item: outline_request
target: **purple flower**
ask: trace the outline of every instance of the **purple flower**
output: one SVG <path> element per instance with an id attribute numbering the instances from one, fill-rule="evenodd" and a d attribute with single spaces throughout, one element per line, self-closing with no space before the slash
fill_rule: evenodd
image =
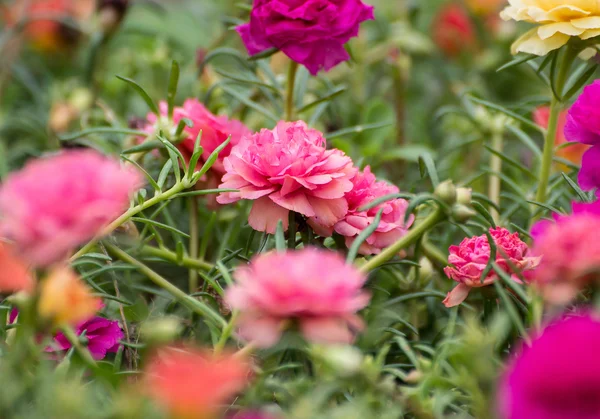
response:
<path id="1" fill-rule="evenodd" d="M 594 146 L 585 153 L 582 158 L 582 165 L 578 177 L 578 183 L 583 190 L 591 190 L 600 187 L 600 146 Z"/>
<path id="2" fill-rule="evenodd" d="M 117 352 L 120 346 L 119 342 L 123 337 L 123 333 L 117 321 L 110 320 L 100 317 L 95 317 L 81 324 L 76 328 L 76 332 L 79 337 L 85 330 L 85 335 L 88 340 L 87 347 L 94 359 L 99 360 L 105 358 L 107 354 Z M 55 337 L 53 344 L 50 347 L 46 348 L 46 352 L 54 352 L 66 350 L 71 348 L 71 344 L 63 334 L 59 333 Z"/>
<path id="3" fill-rule="evenodd" d="M 596 419 L 600 417 L 600 363 L 597 358 L 600 351 L 600 321 L 588 315 L 562 319 L 547 327 L 529 346 L 525 346 L 510 364 L 507 372 L 501 381 L 499 393 L 499 405 L 502 419 Z"/>
<path id="4" fill-rule="evenodd" d="M 314 76 L 322 68 L 327 70 L 350 58 L 343 45 L 357 35 L 361 21 L 374 19 L 373 7 L 366 5 L 360 0 L 255 0 L 249 23 L 238 26 L 237 30 L 250 54 L 254 55 L 272 47 L 279 49 L 294 61 L 305 66 Z"/>
<path id="5" fill-rule="evenodd" d="M 591 145 L 600 145 L 600 79 L 595 81 L 586 87 L 576 101 L 568 111 L 567 121 L 564 133 L 567 140 L 573 142 L 578 142 Z"/>

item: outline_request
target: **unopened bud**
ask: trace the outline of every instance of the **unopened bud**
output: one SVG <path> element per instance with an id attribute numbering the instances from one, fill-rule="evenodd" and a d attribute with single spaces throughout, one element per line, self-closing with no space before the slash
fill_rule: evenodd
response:
<path id="1" fill-rule="evenodd" d="M 456 192 L 457 200 L 456 202 L 459 204 L 466 205 L 470 205 L 472 201 L 472 189 L 470 188 L 457 188 Z"/>
<path id="2" fill-rule="evenodd" d="M 455 204 L 457 196 L 457 191 L 455 186 L 451 180 L 447 180 L 439 184 L 436 188 L 434 194 L 439 198 L 446 203 L 450 205 Z"/>
<path id="3" fill-rule="evenodd" d="M 147 342 L 151 344 L 166 344 L 171 342 L 178 338 L 182 329 L 180 321 L 174 317 L 164 317 L 146 321 L 141 327 L 140 330 L 141 337 Z"/>
<path id="4" fill-rule="evenodd" d="M 319 349 L 321 359 L 325 362 L 325 364 L 335 371 L 336 374 L 342 377 L 346 377 L 354 375 L 359 371 L 363 361 L 363 355 L 357 348 L 350 346 L 328 346 L 330 347 L 325 347 L 321 350 Z"/>
<path id="5" fill-rule="evenodd" d="M 460 223 L 463 223 L 467 221 L 471 218 L 476 215 L 476 212 L 471 208 L 465 205 L 461 204 L 456 204 L 452 209 L 452 216 L 454 220 Z"/>
<path id="6" fill-rule="evenodd" d="M 404 381 L 409 384 L 417 384 L 421 381 L 423 377 L 423 373 L 420 371 L 415 369 L 415 370 L 410 371 L 405 380 Z"/>

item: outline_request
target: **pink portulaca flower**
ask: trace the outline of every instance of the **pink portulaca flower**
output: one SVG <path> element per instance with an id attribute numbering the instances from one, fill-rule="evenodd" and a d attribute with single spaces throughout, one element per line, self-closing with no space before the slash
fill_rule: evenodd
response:
<path id="1" fill-rule="evenodd" d="M 498 401 L 502 419 L 531 419 L 535 418 L 546 419 L 595 419 L 600 417 L 600 363 L 597 358 L 600 348 L 600 322 L 590 314 L 562 319 L 547 327 L 529 346 L 525 345 L 511 362 L 500 384 Z"/>
<path id="2" fill-rule="evenodd" d="M 272 131 L 264 129 L 254 135 L 242 138 L 239 144 L 234 147 L 224 162 L 226 172 L 219 189 L 235 189 L 239 192 L 223 192 L 216 199 L 222 205 L 244 199 L 255 200 L 249 218 L 249 225 L 256 230 L 274 234 L 279 220 L 283 221 L 284 229 L 288 229 L 288 211 L 294 211 L 307 217 L 312 224 L 326 228 L 330 228 L 348 213 L 348 204 L 343 195 L 352 189 L 352 178 L 356 172 L 349 157 L 339 150 L 326 150 L 325 139 L 319 131 L 310 128 L 302 121 L 292 123 L 280 121 Z"/>
<path id="3" fill-rule="evenodd" d="M 407 208 L 409 204 L 405 199 L 393 199 L 367 210 L 362 210 L 363 207 L 377 199 L 387 195 L 399 193 L 399 188 L 382 181 L 378 182 L 368 166 L 362 172 L 357 174 L 353 179 L 353 189 L 345 195 L 348 205 L 348 212 L 344 218 L 334 225 L 334 231 L 346 237 L 346 246 L 350 247 L 357 236 L 365 229 L 372 224 L 378 212 L 383 209 L 381 221 L 377 229 L 361 246 L 359 252 L 364 255 L 377 254 L 384 248 L 389 246 L 405 235 L 414 220 L 414 216 L 411 215 L 407 222 L 404 221 Z"/>
<path id="4" fill-rule="evenodd" d="M 314 75 L 321 69 L 327 70 L 350 58 L 344 47 L 349 40 L 358 35 L 360 24 L 364 21 L 374 19 L 373 7 L 366 5 L 360 0 L 254 0 L 249 23 L 238 26 L 237 30 L 250 54 L 254 55 L 273 47 L 279 49 L 291 59 L 303 65 Z"/>
<path id="5" fill-rule="evenodd" d="M 39 266 L 49 265 L 67 256 L 73 248 L 99 234 L 104 227 L 124 212 L 128 207 L 131 195 L 143 185 L 143 178 L 137 170 L 121 167 L 118 161 L 90 150 L 66 151 L 30 162 L 21 170 L 10 175 L 0 189 L 0 235 L 12 240 L 21 254 L 32 263 Z"/>
<path id="6" fill-rule="evenodd" d="M 361 289 L 367 277 L 345 262 L 341 256 L 333 252 L 311 248 L 287 253 L 272 253 L 261 255 L 254 259 L 248 267 L 238 269 L 236 276 L 237 283 L 228 289 L 225 299 L 232 308 L 240 311 L 239 326 L 240 336 L 262 347 L 272 346 L 278 341 L 284 328 L 294 322 L 308 341 L 324 343 L 348 343 L 352 341 L 356 332 L 362 330 L 363 324 L 356 312 L 366 306 L 370 299 L 370 295 Z"/>
<path id="7" fill-rule="evenodd" d="M 464 239 L 459 246 L 452 245 L 449 249 L 450 253 L 448 261 L 452 266 L 447 267 L 443 270 L 449 278 L 460 283 L 447 296 L 443 302 L 446 307 L 453 307 L 463 302 L 472 288 L 482 287 L 492 284 L 498 277 L 494 270 L 490 271 L 482 282 L 481 278 L 490 258 L 491 250 L 486 234 L 482 235 Z M 530 256 L 528 247 L 519 237 L 518 233 L 510 233 L 506 228 L 490 228 L 489 232 L 496 244 L 496 264 L 505 272 L 511 275 L 514 281 L 520 282 L 519 273 L 526 274 L 537 267 L 540 261 L 540 257 Z"/>
<path id="8" fill-rule="evenodd" d="M 224 174 L 223 159 L 229 155 L 233 146 L 238 143 L 243 136 L 250 135 L 251 131 L 241 122 L 235 119 L 230 120 L 225 116 L 217 116 L 213 114 L 200 102 L 196 99 L 187 99 L 181 107 L 175 107 L 173 114 L 173 123 L 176 127 L 182 119 L 186 118 L 193 122 L 193 126 L 184 128 L 185 137 L 178 148 L 186 158 L 190 158 L 194 150 L 195 142 L 201 130 L 202 135 L 200 144 L 203 148 L 202 158 L 199 164 L 205 162 L 213 151 L 230 137 L 230 142 L 221 152 L 211 169 L 220 177 Z M 162 101 L 159 105 L 161 116 L 150 113 L 147 117 L 147 123 L 144 129 L 150 133 L 154 132 L 166 123 L 168 112 L 168 104 Z"/>
<path id="9" fill-rule="evenodd" d="M 590 233 L 600 228 L 600 202 L 592 204 L 573 203 L 573 214 L 566 216 L 554 215 L 554 221 L 544 220 L 537 223 L 532 227 L 531 233 L 534 239 L 532 253 L 543 257 L 542 262 L 531 278 L 533 283 L 540 291 L 545 300 L 550 303 L 558 305 L 569 303 L 588 284 L 599 277 L 600 265 L 600 243 L 590 237 Z"/>
<path id="10" fill-rule="evenodd" d="M 117 321 L 110 320 L 97 316 L 77 326 L 75 332 L 79 336 L 85 332 L 85 336 L 88 340 L 87 347 L 94 359 L 99 360 L 104 359 L 108 353 L 116 353 L 121 345 L 119 343 L 123 338 L 123 333 Z M 67 350 L 71 348 L 71 344 L 63 334 L 60 333 L 55 336 L 53 344 L 46 348 L 46 352 L 54 352 Z"/>

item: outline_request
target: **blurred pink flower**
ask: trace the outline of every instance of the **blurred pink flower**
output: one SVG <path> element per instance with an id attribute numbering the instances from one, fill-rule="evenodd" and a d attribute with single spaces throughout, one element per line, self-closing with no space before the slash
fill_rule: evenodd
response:
<path id="1" fill-rule="evenodd" d="M 32 161 L 19 171 L 11 174 L 0 188 L 0 235 L 14 241 L 17 249 L 29 261 L 39 266 L 49 265 L 67 256 L 74 247 L 94 237 L 107 225 L 127 209 L 132 194 L 143 185 L 143 178 L 137 170 L 121 167 L 118 161 L 90 150 L 65 151 L 65 152 Z"/>
<path id="2" fill-rule="evenodd" d="M 444 269 L 446 276 L 460 283 L 449 293 L 444 301 L 445 307 L 453 307 L 463 302 L 469 294 L 471 288 L 482 287 L 492 284 L 498 277 L 493 268 L 482 282 L 481 277 L 489 261 L 491 249 L 486 234 L 482 235 L 464 239 L 459 246 L 452 245 L 449 249 L 450 254 L 448 261 L 453 266 L 449 266 Z M 498 227 L 489 230 L 497 249 L 495 262 L 503 271 L 511 275 L 514 281 L 520 282 L 518 273 L 525 273 L 536 268 L 540 261 L 539 257 L 530 256 L 528 247 L 519 237 L 518 233 L 510 233 L 506 228 Z"/>
<path id="3" fill-rule="evenodd" d="M 249 218 L 249 225 L 256 230 L 274 234 L 279 220 L 283 222 L 284 230 L 288 228 L 288 214 L 290 210 L 303 215 L 310 219 L 311 223 L 329 229 L 348 212 L 348 204 L 344 196 L 353 186 L 351 180 L 356 171 L 352 164 L 352 160 L 340 150 L 326 150 L 325 139 L 319 131 L 307 127 L 306 123 L 300 121 L 291 123 L 280 121 L 272 131 L 264 129 L 254 135 L 245 137 L 232 150 L 230 155 L 223 161 L 226 172 L 219 189 L 236 189 L 240 192 L 222 192 L 216 200 L 223 205 L 243 199 L 255 200 Z"/>
<path id="4" fill-rule="evenodd" d="M 543 258 L 540 265 L 534 272 L 532 282 L 538 287 L 546 301 L 558 305 L 568 303 L 575 298 L 579 291 L 598 276 L 597 272 L 600 268 L 600 242 L 595 239 L 595 231 L 600 228 L 600 206 L 596 204 L 573 204 L 573 214 L 567 216 L 555 215 L 553 221 L 544 220 L 537 223 L 532 227 L 532 235 L 534 239 L 532 253 Z"/>
<path id="5" fill-rule="evenodd" d="M 272 346 L 278 341 L 283 330 L 292 322 L 298 325 L 301 332 L 308 341 L 325 343 L 348 343 L 352 341 L 356 332 L 362 329 L 363 323 L 355 313 L 366 306 L 370 299 L 370 295 L 361 289 L 366 280 L 366 276 L 350 265 L 346 264 L 342 257 L 334 252 L 312 248 L 307 248 L 302 250 L 285 253 L 271 253 L 258 256 L 246 267 L 237 270 L 236 275 L 237 283 L 226 291 L 226 300 L 234 310 L 240 310 L 239 332 L 242 337 L 262 347 Z"/>
<path id="6" fill-rule="evenodd" d="M 108 353 L 116 353 L 120 346 L 119 341 L 123 339 L 123 333 L 118 322 L 96 316 L 89 320 L 82 323 L 74 329 L 78 337 L 85 332 L 85 336 L 88 341 L 87 347 L 94 359 L 99 360 L 104 359 Z M 52 345 L 46 348 L 46 352 L 54 352 L 67 350 L 71 348 L 71 344 L 68 340 L 62 333 L 58 333 L 55 337 Z"/>
<path id="7" fill-rule="evenodd" d="M 379 211 L 383 209 L 381 221 L 375 232 L 361 245 L 359 253 L 364 255 L 377 254 L 384 248 L 389 246 L 406 234 L 415 219 L 412 214 L 405 224 L 404 219 L 409 202 L 403 199 L 393 199 L 365 211 L 361 210 L 361 208 L 377 199 L 387 195 L 399 193 L 399 189 L 395 186 L 382 181 L 377 181 L 368 165 L 363 172 L 359 172 L 353 179 L 353 189 L 345 195 L 349 207 L 348 212 L 344 218 L 335 224 L 334 228 L 336 232 L 346 237 L 346 246 L 350 247 L 356 237 L 366 228 L 371 225 Z"/>
<path id="8" fill-rule="evenodd" d="M 530 345 L 524 345 L 511 362 L 499 385 L 498 400 L 502 419 L 596 419 L 600 417 L 600 363 L 597 356 L 600 351 L 600 321 L 589 315 L 564 318 L 547 327 Z"/>
<path id="9" fill-rule="evenodd" d="M 196 99 L 187 99 L 181 107 L 174 107 L 173 122 L 176 127 L 182 119 L 186 118 L 192 121 L 193 127 L 184 127 L 185 139 L 177 146 L 187 160 L 193 153 L 196 140 L 200 131 L 203 131 L 200 144 L 203 148 L 202 158 L 198 164 L 203 164 L 214 150 L 231 136 L 230 142 L 221 152 L 211 169 L 220 177 L 225 173 L 223 162 L 224 158 L 229 155 L 233 146 L 237 144 L 243 136 L 250 135 L 251 131 L 241 122 L 235 119 L 230 120 L 225 116 L 217 116 L 213 114 L 200 102 Z M 153 132 L 162 125 L 166 125 L 168 113 L 168 106 L 166 102 L 160 102 L 159 107 L 161 113 L 160 118 L 152 113 L 148 114 L 145 129 L 149 133 Z"/>
<path id="10" fill-rule="evenodd" d="M 291 59 L 303 65 L 315 76 L 321 69 L 327 70 L 350 58 L 343 45 L 358 34 L 360 22 L 374 19 L 373 7 L 366 5 L 360 0 L 310 0 L 306 1 L 274 0 L 254 0 L 249 23 L 238 26 L 237 29 L 250 55 L 254 55 L 273 47 L 279 49 Z"/>

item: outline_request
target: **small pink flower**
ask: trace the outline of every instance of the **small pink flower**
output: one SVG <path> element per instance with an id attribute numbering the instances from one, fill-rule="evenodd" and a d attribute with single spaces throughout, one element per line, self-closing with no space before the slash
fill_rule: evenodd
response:
<path id="1" fill-rule="evenodd" d="M 142 178 L 138 171 L 128 168 L 122 168 L 118 161 L 90 150 L 66 151 L 49 157 L 37 159 L 29 163 L 21 170 L 9 176 L 0 189 L 0 235 L 12 240 L 21 254 L 32 263 L 39 266 L 49 265 L 67 256 L 74 247 L 92 238 L 127 209 L 132 194 L 143 185 Z"/>
<path id="2" fill-rule="evenodd" d="M 348 212 L 348 204 L 344 196 L 353 186 L 351 180 L 356 171 L 350 158 L 339 150 L 326 150 L 325 139 L 319 131 L 310 128 L 302 121 L 292 123 L 280 121 L 272 131 L 264 129 L 254 135 L 245 137 L 233 149 L 224 162 L 226 172 L 219 189 L 236 189 L 240 192 L 222 192 L 216 200 L 223 205 L 243 199 L 255 200 L 249 218 L 249 225 L 256 230 L 274 234 L 279 220 L 283 222 L 284 229 L 288 228 L 288 214 L 290 210 L 306 216 L 312 223 L 329 229 Z"/>
<path id="3" fill-rule="evenodd" d="M 202 158 L 199 164 L 205 162 L 213 151 L 231 136 L 230 142 L 221 152 L 211 169 L 220 177 L 225 173 L 223 162 L 224 158 L 229 155 L 233 146 L 237 144 L 243 136 L 250 135 L 251 131 L 241 122 L 237 120 L 230 120 L 225 116 L 217 116 L 213 114 L 200 102 L 196 99 L 187 99 L 181 107 L 175 107 L 173 115 L 173 123 L 176 127 L 182 119 L 186 118 L 192 121 L 193 126 L 183 128 L 186 135 L 183 141 L 179 144 L 178 148 L 186 158 L 190 158 L 194 150 L 195 143 L 200 131 L 202 132 L 200 144 L 203 148 Z M 153 113 L 148 114 L 145 130 L 150 133 L 154 131 L 166 121 L 168 113 L 168 106 L 166 102 L 161 102 L 159 106 L 161 114 L 159 118 Z"/>
<path id="4" fill-rule="evenodd" d="M 600 206 L 596 204 L 573 204 L 573 214 L 566 216 L 555 216 L 555 222 L 545 220 L 541 221 L 532 227 L 532 236 L 534 237 L 533 254 L 543 257 L 540 266 L 535 270 L 532 281 L 540 290 L 545 300 L 553 304 L 561 305 L 569 302 L 576 297 L 579 291 L 598 276 L 597 274 L 600 269 L 600 243 L 595 238 L 595 231 L 600 228 Z"/>
<path id="5" fill-rule="evenodd" d="M 443 270 L 449 278 L 460 283 L 449 293 L 444 301 L 445 307 L 453 307 L 463 302 L 472 288 L 487 286 L 493 283 L 498 277 L 493 268 L 482 282 L 481 277 L 488 263 L 491 251 L 486 234 L 464 239 L 459 246 L 452 245 L 449 249 L 450 253 L 448 261 L 452 266 L 447 267 Z M 511 275 L 514 281 L 521 282 L 517 273 L 525 273 L 536 268 L 540 262 L 540 258 L 530 256 L 528 247 L 519 237 L 518 233 L 510 233 L 506 228 L 490 228 L 489 232 L 496 245 L 496 264 L 505 272 Z"/>
<path id="6" fill-rule="evenodd" d="M 85 336 L 88 341 L 87 347 L 94 359 L 99 360 L 104 359 L 108 353 L 116 353 L 121 345 L 119 341 L 123 339 L 123 333 L 117 321 L 113 321 L 97 316 L 89 320 L 84 322 L 76 327 L 75 331 L 78 337 L 85 332 Z M 71 348 L 71 344 L 68 340 L 62 333 L 58 333 L 55 337 L 52 345 L 46 348 L 46 352 L 54 352 L 67 350 Z"/>
<path id="7" fill-rule="evenodd" d="M 597 356 L 600 351 L 600 321 L 589 315 L 561 319 L 547 327 L 529 346 L 524 345 L 511 362 L 499 386 L 498 401 L 502 419 L 595 419 L 600 417 L 600 363 Z"/>
<path id="8" fill-rule="evenodd" d="M 307 248 L 296 252 L 263 254 L 255 258 L 248 267 L 240 268 L 236 273 L 237 283 L 226 291 L 226 300 L 232 308 L 240 311 L 239 332 L 242 337 L 263 347 L 271 346 L 277 343 L 284 328 L 291 322 L 295 322 L 304 336 L 308 341 L 325 343 L 348 343 L 352 341 L 356 332 L 362 330 L 363 324 L 356 312 L 366 306 L 370 299 L 370 295 L 361 289 L 366 280 L 365 276 L 353 267 L 346 264 L 341 256 L 333 252 L 311 248 Z"/>
<path id="9" fill-rule="evenodd" d="M 405 224 L 405 215 L 409 202 L 403 199 L 393 199 L 365 211 L 361 210 L 361 208 L 377 199 L 387 195 L 400 193 L 398 188 L 383 181 L 378 182 L 367 165 L 364 171 L 357 174 L 353 179 L 353 189 L 345 195 L 349 207 L 348 214 L 333 227 L 336 232 L 346 237 L 346 246 L 350 247 L 357 236 L 365 229 L 372 224 L 378 212 L 383 209 L 381 221 L 375 232 L 361 245 L 359 253 L 364 255 L 377 254 L 384 248 L 389 246 L 406 234 L 415 219 L 412 214 Z"/>

